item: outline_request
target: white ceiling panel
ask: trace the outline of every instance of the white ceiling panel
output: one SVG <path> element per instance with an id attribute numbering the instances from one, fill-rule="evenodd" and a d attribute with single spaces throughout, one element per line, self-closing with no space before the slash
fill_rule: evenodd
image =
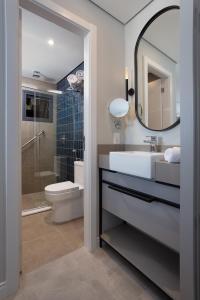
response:
<path id="1" fill-rule="evenodd" d="M 153 1 L 151 0 L 91 0 L 91 1 L 110 14 L 121 22 L 125 24 L 141 10 L 147 5 Z"/>
<path id="2" fill-rule="evenodd" d="M 82 37 L 50 22 L 24 9 L 22 12 L 22 75 L 28 77 L 32 77 L 33 71 L 38 71 L 48 79 L 45 81 L 57 82 L 66 75 L 83 61 L 84 53 L 84 42 Z M 49 46 L 48 42 L 51 38 L 54 42 L 54 46 Z"/>

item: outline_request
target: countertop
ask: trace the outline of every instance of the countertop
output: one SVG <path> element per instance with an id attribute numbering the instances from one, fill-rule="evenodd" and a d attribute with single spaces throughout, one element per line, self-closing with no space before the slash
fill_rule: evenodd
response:
<path id="1" fill-rule="evenodd" d="M 172 185 L 179 187 L 180 185 L 180 164 L 176 163 L 169 163 L 165 161 L 159 161 L 157 162 L 156 163 L 156 175 L 154 180 L 158 182 L 159 182 Z M 99 157 L 99 168 L 110 170 L 109 161 L 109 154 L 100 154 Z"/>

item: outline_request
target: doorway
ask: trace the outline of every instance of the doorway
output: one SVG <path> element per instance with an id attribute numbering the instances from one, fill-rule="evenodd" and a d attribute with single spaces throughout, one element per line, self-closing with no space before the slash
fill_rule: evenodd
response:
<path id="1" fill-rule="evenodd" d="M 21 101 L 22 113 L 21 129 L 22 149 L 22 273 L 28 273 L 60 257 L 68 254 L 84 246 L 84 236 L 83 232 L 84 224 L 83 202 L 84 198 L 84 80 L 84 40 L 82 35 L 76 34 L 25 9 L 21 9 L 22 27 L 22 97 Z"/>
<path id="2" fill-rule="evenodd" d="M 75 160 L 84 160 L 83 139 L 84 141 L 84 41 L 82 35 L 76 34 L 25 9 L 21 9 L 22 27 L 22 95 L 21 99 L 22 115 L 21 131 L 22 149 L 22 215 L 25 216 L 47 210 L 51 209 L 51 204 L 45 196 L 45 187 L 51 184 L 68 181 L 74 182 L 74 164 Z M 72 86 L 70 80 L 73 79 L 76 85 Z"/>
<path id="3" fill-rule="evenodd" d="M 3 34 L 7 54 L 4 61 L 5 65 L 5 100 L 2 111 L 10 111 L 6 118 L 6 136 L 11 137 L 5 141 L 6 155 L 9 159 L 5 161 L 6 174 L 5 178 L 6 184 L 5 190 L 6 200 L 6 218 L 8 226 L 6 228 L 6 257 L 5 272 L 6 276 L 5 281 L 0 287 L 0 296 L 10 295 L 16 291 L 19 285 L 20 259 L 20 240 L 21 188 L 20 172 L 21 168 L 21 140 L 20 136 L 21 128 L 21 112 L 18 101 L 7 101 L 10 99 L 21 99 L 21 81 L 19 72 L 21 63 L 19 37 L 20 34 L 19 29 L 20 22 L 18 14 L 19 5 L 18 1 L 4 1 L 4 10 L 6 10 L 5 27 L 5 32 L 7 40 Z M 86 141 L 84 158 L 86 163 L 85 174 L 86 189 L 85 190 L 84 214 L 86 218 L 84 225 L 84 244 L 87 249 L 91 250 L 95 249 L 97 242 L 97 222 L 96 217 L 97 205 L 96 178 L 97 170 L 97 162 L 96 121 L 96 68 L 97 62 L 96 27 L 92 24 L 84 20 L 61 7 L 50 1 L 20 1 L 21 7 L 63 26 L 69 28 L 73 32 L 82 32 L 84 39 L 84 51 L 85 73 L 86 78 L 85 83 L 84 97 L 86 104 L 85 109 L 87 113 L 85 120 L 84 128 Z"/>

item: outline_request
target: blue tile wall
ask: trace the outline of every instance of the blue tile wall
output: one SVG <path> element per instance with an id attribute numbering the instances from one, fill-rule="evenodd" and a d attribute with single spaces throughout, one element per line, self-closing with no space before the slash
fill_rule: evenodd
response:
<path id="1" fill-rule="evenodd" d="M 82 93 L 70 90 L 68 90 L 69 85 L 67 79 L 63 78 L 57 85 L 57 89 L 62 90 L 64 94 L 58 95 L 57 102 L 57 135 L 56 150 L 57 156 L 61 156 L 60 165 L 60 177 L 57 179 L 60 181 L 64 181 L 69 180 L 73 182 L 74 180 L 74 162 L 77 158 L 83 161 L 84 149 L 83 151 L 84 127 L 84 98 Z M 84 70 L 84 62 L 71 72 L 75 74 L 77 70 Z"/>

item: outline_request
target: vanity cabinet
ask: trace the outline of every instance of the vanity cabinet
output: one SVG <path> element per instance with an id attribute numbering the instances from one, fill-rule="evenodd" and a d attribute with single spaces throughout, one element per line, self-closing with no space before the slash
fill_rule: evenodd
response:
<path id="1" fill-rule="evenodd" d="M 102 186 L 102 208 L 110 212 L 115 215 L 147 234 L 169 247 L 176 251 L 179 251 L 179 209 L 173 206 L 160 202 L 157 198 L 140 193 L 136 191 L 121 187 L 113 184 L 103 183 Z"/>
<path id="2" fill-rule="evenodd" d="M 153 181 L 126 175 L 108 170 L 100 169 L 100 243 L 102 247 L 103 241 L 110 246 L 142 272 L 173 299 L 179 299 L 179 218 L 180 214 L 179 205 L 179 196 L 180 190 L 178 187 Z"/>

